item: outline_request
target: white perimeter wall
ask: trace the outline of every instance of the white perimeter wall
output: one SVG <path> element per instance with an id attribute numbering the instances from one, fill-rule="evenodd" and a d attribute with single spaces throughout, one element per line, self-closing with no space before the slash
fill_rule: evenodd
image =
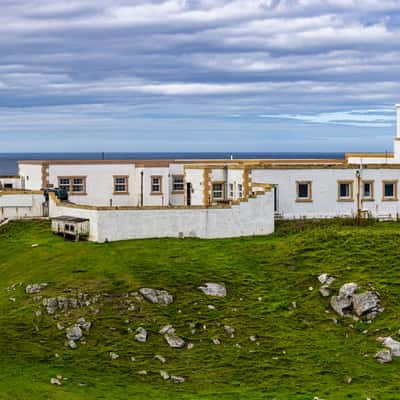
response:
<path id="1" fill-rule="evenodd" d="M 90 240 L 100 242 L 141 238 L 176 237 L 221 238 L 271 234 L 274 230 L 273 199 L 271 191 L 229 208 L 202 208 L 150 209 L 114 210 L 94 210 L 56 205 L 52 199 L 50 203 L 50 217 L 65 215 L 90 219 Z"/>
<path id="2" fill-rule="evenodd" d="M 44 200 L 43 194 L 0 194 L 0 220 L 7 219 L 35 218 L 43 216 L 43 209 L 42 205 Z"/>

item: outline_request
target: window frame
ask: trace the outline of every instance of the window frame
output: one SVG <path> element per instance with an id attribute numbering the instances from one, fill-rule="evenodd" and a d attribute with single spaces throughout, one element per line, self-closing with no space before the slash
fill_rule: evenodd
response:
<path id="1" fill-rule="evenodd" d="M 308 180 L 305 180 L 301 181 L 296 181 L 296 202 L 311 202 L 313 201 L 312 196 L 312 181 Z M 307 185 L 308 189 L 308 196 L 306 197 L 300 197 L 300 193 L 299 186 L 301 185 Z"/>
<path id="2" fill-rule="evenodd" d="M 361 194 L 362 201 L 374 201 L 374 180 L 362 180 L 361 185 L 362 185 Z M 370 186 L 370 196 L 366 197 L 365 194 L 365 184 L 369 184 Z"/>
<path id="3" fill-rule="evenodd" d="M 337 193 L 337 201 L 340 202 L 354 202 L 354 180 L 338 180 L 337 182 L 338 186 Z M 349 186 L 349 197 L 342 197 L 340 193 L 340 189 L 342 184 L 348 184 Z"/>
<path id="4" fill-rule="evenodd" d="M 382 183 L 382 201 L 398 201 L 398 180 L 383 180 Z M 385 185 L 387 184 L 393 184 L 393 197 L 391 197 L 385 196 Z"/>
<path id="5" fill-rule="evenodd" d="M 225 182 L 223 181 L 213 181 L 211 186 L 212 196 L 212 200 L 215 201 L 223 201 L 225 198 Z M 215 194 L 214 185 L 221 185 L 221 197 L 215 197 Z"/>
<path id="6" fill-rule="evenodd" d="M 58 182 L 58 186 L 59 188 L 63 188 L 65 189 L 68 185 L 68 190 L 67 191 L 69 195 L 87 195 L 86 184 L 87 177 L 85 176 L 58 176 L 57 178 Z M 74 191 L 72 187 L 77 186 L 79 185 L 74 185 L 74 179 L 82 179 L 82 184 L 78 184 L 83 186 L 82 187 L 83 191 Z M 61 180 L 68 180 L 70 184 L 66 185 L 67 184 L 61 184 Z"/>
<path id="7" fill-rule="evenodd" d="M 129 176 L 127 175 L 114 175 L 113 178 L 113 194 L 116 195 L 128 195 L 129 193 Z M 124 179 L 125 181 L 124 186 L 125 184 L 125 189 L 124 191 L 116 190 L 117 186 L 120 185 L 124 185 L 122 184 L 117 182 L 118 179 Z"/>
<path id="8" fill-rule="evenodd" d="M 175 194 L 180 194 L 184 193 L 185 189 L 185 178 L 183 174 L 175 174 L 173 175 L 172 176 L 172 193 Z M 175 187 L 176 181 L 175 183 L 176 178 L 181 178 L 182 180 L 182 189 L 176 189 Z"/>
<path id="9" fill-rule="evenodd" d="M 160 175 L 151 175 L 150 178 L 150 194 L 153 195 L 162 195 L 162 178 L 164 178 Z M 157 191 L 153 191 L 153 179 L 159 179 L 159 190 Z"/>
<path id="10" fill-rule="evenodd" d="M 237 198 L 240 200 L 244 198 L 243 193 L 244 195 L 243 189 L 243 185 L 242 183 L 238 183 L 237 186 Z"/>
<path id="11" fill-rule="evenodd" d="M 235 194 L 234 187 L 235 186 L 234 183 L 229 183 L 229 190 L 228 188 L 229 192 L 229 199 L 233 200 L 235 198 L 234 195 Z"/>

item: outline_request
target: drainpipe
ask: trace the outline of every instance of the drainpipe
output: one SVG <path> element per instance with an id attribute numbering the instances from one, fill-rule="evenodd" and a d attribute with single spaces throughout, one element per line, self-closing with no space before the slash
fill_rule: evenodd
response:
<path id="1" fill-rule="evenodd" d="M 145 172 L 141 171 L 141 187 L 140 200 L 140 204 L 142 208 L 143 206 L 143 181 L 144 173 Z"/>
<path id="2" fill-rule="evenodd" d="M 224 182 L 225 180 L 224 189 L 224 200 L 227 201 L 228 197 L 228 189 L 229 191 L 228 184 L 228 166 L 226 165 L 224 165 Z"/>
<path id="3" fill-rule="evenodd" d="M 357 219 L 358 223 L 360 223 L 361 215 L 361 198 L 360 194 L 361 186 L 361 175 L 360 170 L 357 170 L 356 172 L 357 184 Z"/>

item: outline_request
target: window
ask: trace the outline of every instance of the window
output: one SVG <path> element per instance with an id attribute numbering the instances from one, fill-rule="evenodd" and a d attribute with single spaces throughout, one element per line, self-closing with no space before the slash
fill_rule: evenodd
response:
<path id="1" fill-rule="evenodd" d="M 243 198 L 243 186 L 242 184 L 238 184 L 238 198 L 241 199 Z"/>
<path id="2" fill-rule="evenodd" d="M 161 194 L 162 192 L 162 177 L 160 176 L 152 176 L 151 179 L 151 194 Z"/>
<path id="3" fill-rule="evenodd" d="M 362 199 L 365 200 L 373 200 L 374 195 L 373 186 L 373 181 L 363 181 L 362 184 Z"/>
<path id="4" fill-rule="evenodd" d="M 184 190 L 184 176 L 182 175 L 173 175 L 172 178 L 172 191 L 176 193 L 179 192 L 183 192 Z"/>
<path id="5" fill-rule="evenodd" d="M 338 181 L 338 201 L 353 201 L 353 181 Z"/>
<path id="6" fill-rule="evenodd" d="M 13 184 L 9 183 L 5 183 L 4 186 L 5 189 L 12 189 L 13 188 Z"/>
<path id="7" fill-rule="evenodd" d="M 383 196 L 382 200 L 397 200 L 397 181 L 383 181 Z"/>
<path id="8" fill-rule="evenodd" d="M 68 193 L 73 194 L 86 194 L 86 177 L 59 177 L 58 180 L 58 187 L 67 191 Z"/>
<path id="9" fill-rule="evenodd" d="M 126 176 L 114 176 L 114 194 L 128 194 L 128 177 Z"/>
<path id="10" fill-rule="evenodd" d="M 231 182 L 229 185 L 229 198 L 232 199 L 234 198 L 234 186 Z"/>
<path id="11" fill-rule="evenodd" d="M 312 200 L 311 181 L 298 181 L 297 183 L 296 181 L 297 189 L 297 197 L 296 201 L 301 202 L 313 201 Z"/>
<path id="12" fill-rule="evenodd" d="M 223 183 L 213 183 L 212 187 L 213 199 L 220 200 L 224 199 L 223 198 Z"/>

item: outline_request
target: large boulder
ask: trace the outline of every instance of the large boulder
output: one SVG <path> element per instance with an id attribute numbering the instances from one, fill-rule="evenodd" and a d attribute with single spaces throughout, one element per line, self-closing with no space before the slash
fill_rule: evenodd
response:
<path id="1" fill-rule="evenodd" d="M 384 363 L 388 363 L 392 361 L 392 354 L 390 350 L 383 350 L 376 353 L 375 357 L 379 363 L 384 364 Z"/>
<path id="2" fill-rule="evenodd" d="M 198 289 L 200 289 L 205 294 L 211 296 L 222 297 L 226 297 L 227 293 L 226 288 L 224 284 L 214 283 L 208 282 L 210 283 L 205 283 L 199 286 Z"/>
<path id="3" fill-rule="evenodd" d="M 369 291 L 367 292 L 353 295 L 353 309 L 357 316 L 361 316 L 374 311 L 378 311 L 379 306 L 380 302 L 380 299 L 377 293 L 373 291 Z"/>
<path id="4" fill-rule="evenodd" d="M 393 356 L 400 357 L 400 342 L 396 340 L 395 341 L 391 336 L 383 338 L 383 342 L 382 342 L 385 347 L 388 348 Z"/>
<path id="5" fill-rule="evenodd" d="M 331 306 L 336 312 L 338 315 L 343 316 L 350 313 L 352 305 L 352 298 L 350 297 L 332 296 L 331 299 Z"/>
<path id="6" fill-rule="evenodd" d="M 154 304 L 167 305 L 172 303 L 173 301 L 173 296 L 166 291 L 164 290 L 160 290 L 149 288 L 141 288 L 139 291 L 142 296 L 149 301 Z"/>

